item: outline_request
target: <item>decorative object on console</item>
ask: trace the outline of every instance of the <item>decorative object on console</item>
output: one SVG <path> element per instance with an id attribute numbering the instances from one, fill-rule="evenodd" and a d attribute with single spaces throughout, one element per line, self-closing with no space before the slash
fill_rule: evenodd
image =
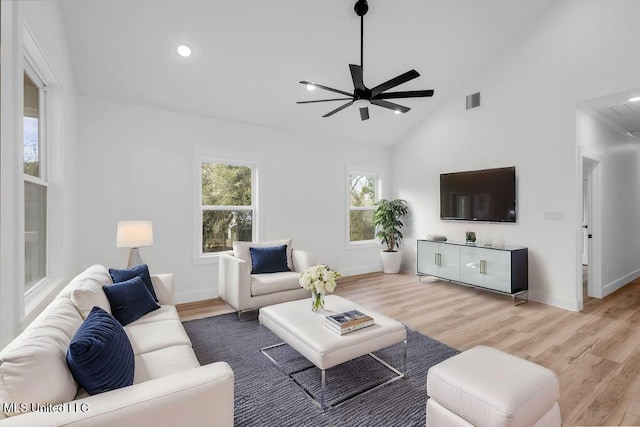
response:
<path id="1" fill-rule="evenodd" d="M 320 264 L 311 267 L 302 272 L 299 277 L 299 284 L 303 288 L 311 291 L 312 295 L 311 299 L 313 312 L 318 312 L 324 309 L 324 298 L 326 292 L 333 292 L 337 285 L 336 279 L 342 277 L 342 274 L 325 265 Z"/>
<path id="2" fill-rule="evenodd" d="M 427 240 L 436 241 L 447 241 L 447 237 L 444 235 L 440 235 L 431 234 L 427 235 Z"/>
<path id="3" fill-rule="evenodd" d="M 139 250 L 140 247 L 149 246 L 153 246 L 153 236 L 152 221 L 118 221 L 117 229 L 116 248 L 127 247 L 131 248 L 127 267 L 134 267 L 143 263 L 140 257 Z"/>
<path id="4" fill-rule="evenodd" d="M 369 105 L 375 105 L 392 110 L 397 114 L 409 112 L 410 108 L 384 100 L 391 99 L 425 97 L 433 97 L 434 90 L 423 90 L 391 92 L 386 91 L 421 76 L 416 70 L 411 70 L 389 80 L 370 89 L 365 86 L 363 76 L 363 58 L 364 16 L 368 10 L 367 0 L 357 0 L 354 9 L 361 21 L 360 65 L 349 64 L 354 88 L 352 93 L 317 84 L 309 81 L 299 81 L 309 90 L 313 90 L 317 87 L 329 91 L 343 95 L 348 97 L 296 102 L 299 104 L 340 101 L 347 101 L 346 103 L 326 114 L 322 117 L 328 117 L 352 105 L 358 107 L 362 121 L 369 119 Z"/>
<path id="5" fill-rule="evenodd" d="M 393 274 L 400 272 L 401 260 L 402 260 L 400 251 L 395 249 L 399 246 L 403 236 L 400 230 L 403 225 L 401 219 L 408 214 L 407 201 L 399 199 L 389 200 L 382 199 L 376 203 L 377 206 L 374 215 L 374 224 L 377 230 L 376 236 L 382 243 L 387 245 L 387 249 L 382 251 L 381 255 L 384 273 Z"/>
<path id="6" fill-rule="evenodd" d="M 471 231 L 467 231 L 466 233 L 465 231 L 465 236 L 466 244 L 474 246 L 476 241 L 476 236 L 475 232 Z"/>

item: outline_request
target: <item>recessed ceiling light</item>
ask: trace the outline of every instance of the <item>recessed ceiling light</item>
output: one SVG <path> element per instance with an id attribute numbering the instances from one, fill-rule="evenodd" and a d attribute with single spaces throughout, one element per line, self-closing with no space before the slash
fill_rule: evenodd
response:
<path id="1" fill-rule="evenodd" d="M 396 110 L 393 112 L 397 115 L 398 115 L 402 112 L 400 110 Z"/>
<path id="2" fill-rule="evenodd" d="M 191 54 L 191 50 L 188 46 L 184 45 L 181 45 L 177 47 L 177 52 L 180 56 L 185 57 L 189 57 Z"/>
<path id="3" fill-rule="evenodd" d="M 306 88 L 308 89 L 306 90 L 312 91 L 316 89 L 316 86 L 312 84 L 307 84 Z"/>
<path id="4" fill-rule="evenodd" d="M 640 101 L 640 96 L 636 96 L 636 97 L 629 98 L 628 102 L 636 102 Z"/>

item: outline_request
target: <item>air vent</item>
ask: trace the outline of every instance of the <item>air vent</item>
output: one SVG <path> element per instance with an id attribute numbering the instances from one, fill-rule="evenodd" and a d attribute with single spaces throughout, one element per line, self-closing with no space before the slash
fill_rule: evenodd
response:
<path id="1" fill-rule="evenodd" d="M 480 105 L 480 92 L 466 96 L 466 108 L 467 110 L 481 106 Z"/>

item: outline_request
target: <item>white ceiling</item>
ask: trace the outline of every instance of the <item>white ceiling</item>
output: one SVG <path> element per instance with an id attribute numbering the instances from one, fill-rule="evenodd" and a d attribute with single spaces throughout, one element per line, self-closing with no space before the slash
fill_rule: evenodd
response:
<path id="1" fill-rule="evenodd" d="M 640 87 L 622 92 L 616 93 L 583 102 L 583 104 L 605 117 L 616 125 L 620 131 L 625 132 L 636 138 L 640 139 L 640 101 L 631 102 L 629 99 L 640 96 Z"/>
<path id="2" fill-rule="evenodd" d="M 503 48 L 554 0 L 369 0 L 369 12 L 365 17 L 364 79 L 370 88 L 414 67 L 422 76 L 395 89 L 400 90 L 436 89 L 434 98 L 394 100 L 413 109 L 406 114 L 394 115 L 392 111 L 374 106 L 370 107 L 371 120 L 363 122 L 354 106 L 325 119 L 321 116 L 339 106 L 340 102 L 299 105 L 295 101 L 335 97 L 333 93 L 320 90 L 309 93 L 299 80 L 310 80 L 349 92 L 353 91 L 348 63 L 359 64 L 359 18 L 353 11 L 354 0 L 248 0 L 242 1 L 200 0 L 61 0 L 68 44 L 80 94 L 288 130 L 312 133 L 343 140 L 389 146 L 400 140 L 426 119 L 436 106 L 462 82 Z M 180 43 L 192 47 L 193 55 L 187 59 L 177 56 L 175 49 Z"/>

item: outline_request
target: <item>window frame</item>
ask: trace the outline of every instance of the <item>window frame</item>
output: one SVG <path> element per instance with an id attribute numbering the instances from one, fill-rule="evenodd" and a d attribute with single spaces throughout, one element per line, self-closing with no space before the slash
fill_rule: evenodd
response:
<path id="1" fill-rule="evenodd" d="M 24 256 L 22 277 L 23 295 L 28 300 L 39 293 L 44 284 L 50 280 L 50 259 L 49 254 L 50 240 L 50 208 L 49 181 L 48 176 L 49 172 L 48 137 L 50 124 L 48 120 L 49 116 L 48 111 L 49 106 L 48 97 L 48 86 L 45 79 L 31 59 L 29 55 L 25 55 L 23 65 L 23 71 L 38 89 L 38 149 L 39 177 L 34 176 L 24 173 L 24 129 L 21 134 L 21 161 L 22 183 L 21 187 L 22 197 L 22 246 L 24 250 L 26 243 L 25 205 L 24 194 L 26 182 L 44 187 L 46 192 L 45 199 L 45 275 L 27 289 L 25 281 L 26 269 L 26 255 Z M 24 118 L 24 104 L 21 114 Z"/>
<path id="2" fill-rule="evenodd" d="M 350 250 L 377 247 L 381 245 L 374 235 L 374 239 L 353 241 L 350 240 L 351 219 L 350 215 L 351 211 L 375 211 L 375 207 L 368 208 L 366 207 L 351 207 L 350 186 L 351 175 L 366 176 L 375 178 L 376 184 L 375 198 L 376 202 L 381 199 L 383 194 L 384 170 L 380 168 L 347 165 L 345 179 L 345 202 L 346 206 L 345 225 L 346 223 L 345 232 L 346 248 Z"/>
<path id="3" fill-rule="evenodd" d="M 202 213 L 206 210 L 211 211 L 237 210 L 252 211 L 252 241 L 259 241 L 259 227 L 260 223 L 259 210 L 259 198 L 258 173 L 260 166 L 259 159 L 249 154 L 207 150 L 196 148 L 194 152 L 194 207 L 193 236 L 193 264 L 201 264 L 218 263 L 219 256 L 230 251 L 225 251 L 206 253 L 202 251 L 202 225 L 203 217 Z M 249 167 L 251 171 L 251 181 L 252 202 L 251 206 L 202 205 L 202 166 L 206 163 L 213 163 Z"/>

